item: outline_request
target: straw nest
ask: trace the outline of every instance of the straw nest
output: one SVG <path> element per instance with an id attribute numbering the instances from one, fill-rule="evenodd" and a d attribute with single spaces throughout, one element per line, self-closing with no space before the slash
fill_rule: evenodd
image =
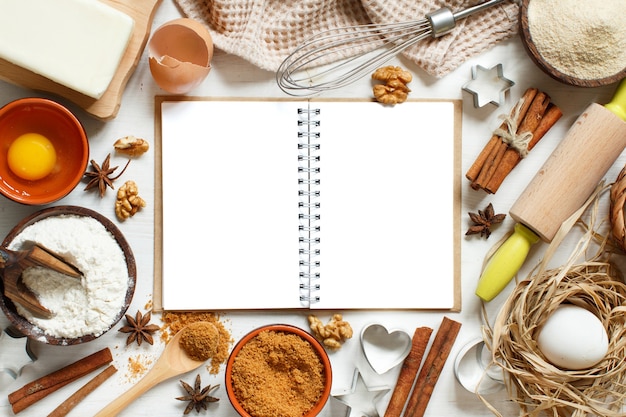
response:
<path id="1" fill-rule="evenodd" d="M 492 352 L 492 366 L 501 367 L 504 371 L 506 386 L 510 396 L 520 407 L 520 416 L 565 416 L 580 417 L 590 415 L 608 417 L 625 416 L 621 409 L 626 397 L 626 286 L 619 271 L 609 259 L 610 240 L 593 231 L 593 227 L 578 221 L 584 228 L 585 232 L 568 261 L 561 268 L 549 269 L 543 267 L 559 243 L 554 241 L 547 250 L 543 261 L 531 273 L 528 279 L 519 282 L 498 314 L 493 326 L 484 325 L 483 334 L 486 345 Z M 549 316 L 563 303 L 570 303 L 587 309 L 600 318 L 609 336 L 609 347 L 605 358 L 591 368 L 580 370 L 561 369 L 548 362 L 539 350 L 536 342 L 539 331 Z M 591 242 L 599 242 L 600 247 L 594 256 L 582 262 L 576 261 L 588 251 Z M 494 414 L 501 415 L 485 399 L 481 398 Z"/>

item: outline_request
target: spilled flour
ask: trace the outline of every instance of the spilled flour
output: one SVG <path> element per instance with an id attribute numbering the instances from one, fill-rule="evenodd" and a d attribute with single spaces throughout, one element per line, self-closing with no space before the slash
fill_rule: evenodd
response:
<path id="1" fill-rule="evenodd" d="M 22 275 L 23 282 L 38 295 L 40 303 L 53 312 L 54 316 L 48 319 L 37 317 L 21 306 L 16 305 L 19 314 L 51 336 L 69 338 L 79 337 L 92 334 L 98 337 L 110 327 L 123 306 L 128 286 L 129 278 L 124 253 L 111 233 L 98 221 L 88 216 L 68 215 L 61 215 L 43 219 L 27 227 L 11 242 L 9 249 L 16 250 L 27 249 L 35 242 L 55 252 L 77 267 L 85 276 L 81 279 L 75 279 L 44 268 L 37 267 L 26 269 Z"/>

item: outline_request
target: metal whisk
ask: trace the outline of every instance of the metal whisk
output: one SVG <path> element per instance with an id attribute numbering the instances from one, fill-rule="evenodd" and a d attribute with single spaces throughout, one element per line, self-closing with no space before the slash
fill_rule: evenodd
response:
<path id="1" fill-rule="evenodd" d="M 457 21 L 507 0 L 489 0 L 482 3 L 457 12 L 452 12 L 449 8 L 445 7 L 426 15 L 426 19 L 398 23 L 361 25 L 337 28 L 321 32 L 309 38 L 282 62 L 276 74 L 277 83 L 285 93 L 295 96 L 306 96 L 343 87 L 372 72 L 408 47 L 429 36 L 436 38 L 443 36 L 453 30 Z"/>

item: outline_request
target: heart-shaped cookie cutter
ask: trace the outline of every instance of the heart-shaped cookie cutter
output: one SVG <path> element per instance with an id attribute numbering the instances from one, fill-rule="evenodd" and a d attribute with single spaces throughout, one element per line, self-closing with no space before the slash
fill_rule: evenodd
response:
<path id="1" fill-rule="evenodd" d="M 364 327 L 360 335 L 362 351 L 367 361 L 375 372 L 381 375 L 401 364 L 410 352 L 411 346 L 411 336 L 403 330 L 399 329 L 388 330 L 383 324 L 371 324 Z"/>

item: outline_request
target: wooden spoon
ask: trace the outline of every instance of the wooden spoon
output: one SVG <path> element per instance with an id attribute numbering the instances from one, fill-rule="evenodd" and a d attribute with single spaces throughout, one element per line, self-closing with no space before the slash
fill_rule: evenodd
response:
<path id="1" fill-rule="evenodd" d="M 177 376 L 195 369 L 206 362 L 191 359 L 180 345 L 179 341 L 184 329 L 183 328 L 169 341 L 161 355 L 149 372 L 134 386 L 109 404 L 94 416 L 97 417 L 116 416 L 125 408 L 142 394 L 158 384 L 172 377 Z"/>

